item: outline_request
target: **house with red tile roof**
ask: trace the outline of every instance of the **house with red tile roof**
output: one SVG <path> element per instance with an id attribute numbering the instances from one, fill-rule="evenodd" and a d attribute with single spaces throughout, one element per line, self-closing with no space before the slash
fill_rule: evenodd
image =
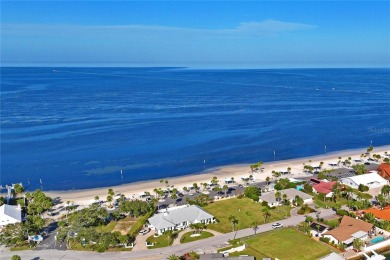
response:
<path id="1" fill-rule="evenodd" d="M 314 180 L 317 180 L 312 182 L 317 183 L 312 186 L 314 190 L 318 193 L 321 193 L 327 195 L 331 193 L 332 191 L 332 189 L 336 183 L 336 181 L 328 182 L 316 179 Z"/>
<path id="2" fill-rule="evenodd" d="M 365 213 L 372 213 L 377 219 L 386 220 L 390 220 L 390 206 L 388 206 L 381 209 L 375 207 L 362 211 Z"/>
<path id="3" fill-rule="evenodd" d="M 390 180 L 390 164 L 386 163 L 382 163 L 377 169 L 377 173 L 383 178 L 389 180 Z"/>

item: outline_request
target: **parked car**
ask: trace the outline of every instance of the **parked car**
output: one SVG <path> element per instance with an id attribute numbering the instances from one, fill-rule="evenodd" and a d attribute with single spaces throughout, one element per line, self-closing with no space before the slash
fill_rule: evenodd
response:
<path id="1" fill-rule="evenodd" d="M 140 231 L 139 230 L 139 234 L 143 235 L 147 234 L 150 230 L 148 229 L 144 229 Z"/>
<path id="2" fill-rule="evenodd" d="M 188 193 L 189 196 L 193 196 L 195 194 L 191 193 Z"/>
<path id="3" fill-rule="evenodd" d="M 273 224 L 272 225 L 272 229 L 280 228 L 283 227 L 283 224 L 279 223 L 275 223 Z"/>

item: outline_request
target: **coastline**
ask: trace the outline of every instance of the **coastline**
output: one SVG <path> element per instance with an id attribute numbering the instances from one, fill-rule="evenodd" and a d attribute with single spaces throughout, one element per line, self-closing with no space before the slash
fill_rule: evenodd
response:
<path id="1" fill-rule="evenodd" d="M 200 183 L 205 182 L 209 183 L 213 176 L 217 176 L 221 184 L 224 178 L 229 178 L 234 177 L 235 181 L 240 181 L 242 176 L 249 176 L 251 173 L 256 181 L 263 181 L 268 177 L 272 177 L 272 171 L 286 171 L 289 166 L 291 170 L 292 177 L 298 177 L 309 176 L 303 172 L 303 163 L 309 163 L 310 159 L 312 165 L 318 164 L 322 161 L 326 165 L 331 162 L 337 162 L 339 156 L 344 159 L 348 157 L 359 158 L 361 154 L 366 152 L 366 148 L 353 149 L 337 151 L 315 156 L 297 158 L 285 160 L 268 162 L 264 162 L 263 166 L 264 170 L 261 172 L 251 172 L 250 168 L 250 164 L 240 164 L 223 166 L 206 170 L 206 172 L 186 175 L 170 178 L 163 178 L 169 181 L 169 186 L 174 185 L 174 187 L 179 189 L 185 187 L 190 187 L 194 183 Z M 44 191 L 47 195 L 53 198 L 60 198 L 63 204 L 69 201 L 79 205 L 88 205 L 93 201 L 95 196 L 98 196 L 105 201 L 109 187 L 113 189 L 115 193 L 120 193 L 130 197 L 148 191 L 152 193 L 154 188 L 164 188 L 167 186 L 160 183 L 160 179 L 155 179 L 125 184 L 116 186 L 78 190 L 52 191 Z M 379 153 L 390 152 L 390 145 L 375 147 L 372 153 Z"/>

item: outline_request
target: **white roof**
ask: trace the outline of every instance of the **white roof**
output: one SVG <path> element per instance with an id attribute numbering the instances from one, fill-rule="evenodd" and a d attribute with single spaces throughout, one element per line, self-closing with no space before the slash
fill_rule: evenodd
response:
<path id="1" fill-rule="evenodd" d="M 13 206 L 5 204 L 0 207 L 0 217 L 3 218 L 6 216 L 20 222 L 22 221 L 21 209 L 17 206 Z M 9 224 L 7 223 L 0 223 L 0 225 L 5 224 Z"/>
<path id="2" fill-rule="evenodd" d="M 164 213 L 159 213 L 155 215 L 148 219 L 149 223 L 154 226 L 157 230 L 165 228 L 173 227 L 180 224 L 184 222 L 189 222 L 194 223 L 192 222 L 215 218 L 214 216 L 205 211 L 196 205 L 192 205 L 187 207 L 174 210 Z"/>
<path id="3" fill-rule="evenodd" d="M 361 238 L 367 235 L 367 232 L 361 231 L 357 231 L 359 232 L 356 232 L 350 236 L 354 237 L 352 238 Z"/>
<path id="4" fill-rule="evenodd" d="M 372 183 L 379 183 L 385 185 L 389 182 L 376 173 L 374 172 L 372 173 L 365 174 L 349 177 L 340 179 L 343 180 L 351 180 L 357 184 L 357 185 L 361 184 L 366 185 L 368 185 Z"/>

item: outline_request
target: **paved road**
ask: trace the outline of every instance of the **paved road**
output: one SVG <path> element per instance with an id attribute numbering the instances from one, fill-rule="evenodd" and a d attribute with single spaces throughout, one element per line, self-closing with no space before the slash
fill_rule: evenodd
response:
<path id="1" fill-rule="evenodd" d="M 104 253 L 73 251 L 69 250 L 65 251 L 57 250 L 50 250 L 33 251 L 29 250 L 17 252 L 18 255 L 22 257 L 22 259 L 39 259 L 41 258 L 46 259 L 77 260 L 94 259 L 94 260 L 105 259 L 165 259 L 172 254 L 181 255 L 187 252 L 197 251 L 217 245 L 221 245 L 231 239 L 249 236 L 254 234 L 253 229 L 249 228 L 248 229 L 240 230 L 236 232 L 233 232 L 189 243 L 177 245 L 169 247 L 136 252 L 126 252 Z M 287 226 L 294 226 L 305 220 L 305 216 L 293 216 L 285 220 L 277 221 Z M 271 225 L 273 223 L 268 223 L 260 226 L 256 233 L 260 233 L 272 230 Z M 334 215 L 333 211 L 329 209 L 323 209 L 319 215 L 324 218 Z M 15 252 L 2 252 L 0 259 L 9 259 Z M 314 213 L 310 214 L 315 217 Z"/>

